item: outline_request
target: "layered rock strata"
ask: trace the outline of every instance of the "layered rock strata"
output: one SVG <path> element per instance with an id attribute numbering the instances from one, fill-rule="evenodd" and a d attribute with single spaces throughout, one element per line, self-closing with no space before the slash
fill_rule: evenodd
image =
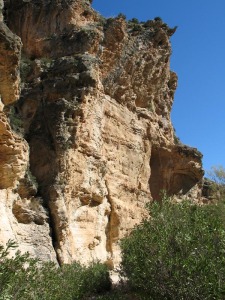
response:
<path id="1" fill-rule="evenodd" d="M 31 214 L 28 222 L 24 216 L 19 216 L 32 206 L 28 200 L 13 202 L 12 210 L 18 221 L 39 226 L 46 224 L 45 211 L 40 207 L 45 207 L 49 212 L 53 243 L 59 263 L 68 263 L 74 260 L 78 260 L 84 263 L 96 259 L 106 262 L 112 267 L 119 262 L 120 256 L 119 240 L 123 237 L 146 216 L 145 204 L 154 199 L 160 199 L 161 190 L 165 190 L 171 195 L 186 195 L 200 197 L 200 184 L 203 174 L 201 162 L 201 155 L 197 150 L 174 142 L 174 130 L 169 117 L 177 84 L 177 75 L 171 71 L 169 62 L 171 51 L 169 38 L 175 32 L 159 19 L 139 24 L 127 22 L 122 18 L 105 19 L 98 15 L 90 6 L 90 1 L 61 0 L 47 1 L 38 0 L 32 1 L 12 0 L 6 2 L 5 18 L 10 29 L 20 37 L 23 44 L 21 65 L 22 93 L 20 99 L 14 106 L 15 111 L 21 116 L 25 138 L 29 146 L 29 162 L 31 170 L 38 183 L 38 195 L 44 200 L 38 202 L 40 215 Z M 20 182 L 24 181 L 24 175 L 20 173 Z"/>

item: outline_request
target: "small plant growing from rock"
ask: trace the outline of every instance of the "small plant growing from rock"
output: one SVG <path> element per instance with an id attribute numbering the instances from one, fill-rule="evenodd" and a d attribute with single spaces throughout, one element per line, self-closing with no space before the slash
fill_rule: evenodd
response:
<path id="1" fill-rule="evenodd" d="M 102 16 L 99 15 L 99 19 L 97 25 L 101 26 L 105 26 L 107 22 L 107 19 Z"/>
<path id="2" fill-rule="evenodd" d="M 133 19 L 129 20 L 129 22 L 135 24 L 139 24 L 139 20 L 136 18 L 131 18 Z"/>
<path id="3" fill-rule="evenodd" d="M 135 23 L 133 26 L 132 31 L 142 31 L 143 28 L 141 24 L 139 24 Z"/>
<path id="4" fill-rule="evenodd" d="M 28 168 L 26 172 L 26 176 L 28 180 L 29 181 L 33 184 L 36 189 L 38 189 L 38 183 L 36 178 L 31 172 L 29 168 Z"/>
<path id="5" fill-rule="evenodd" d="M 122 13 L 119 13 L 117 17 L 118 19 L 122 19 L 126 20 L 126 15 Z"/>
<path id="6" fill-rule="evenodd" d="M 22 85 L 25 81 L 26 83 L 26 79 L 29 75 L 32 69 L 32 67 L 33 61 L 27 57 L 26 58 L 23 54 L 20 62 L 20 74 Z"/>
<path id="7" fill-rule="evenodd" d="M 18 111 L 16 107 L 12 105 L 9 109 L 8 116 L 10 124 L 13 130 L 17 133 L 22 136 L 24 135 L 24 131 L 23 122 L 22 118 Z"/>
<path id="8" fill-rule="evenodd" d="M 162 22 L 163 24 L 162 18 L 160 17 L 155 17 L 154 20 L 158 22 Z"/>
<path id="9" fill-rule="evenodd" d="M 180 138 L 176 135 L 174 135 L 174 142 L 176 145 L 180 145 L 181 143 Z"/>

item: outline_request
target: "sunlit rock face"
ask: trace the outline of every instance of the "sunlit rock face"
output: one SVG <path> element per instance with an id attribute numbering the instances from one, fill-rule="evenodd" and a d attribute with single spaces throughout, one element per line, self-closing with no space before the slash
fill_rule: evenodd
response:
<path id="1" fill-rule="evenodd" d="M 3 20 L 2 12 L 3 8 L 3 3 L 1 0 L 0 5 L 0 102 L 0 172 L 1 176 L 0 181 L 0 209 L 1 213 L 0 224 L 0 244 L 6 244 L 10 238 L 18 243 L 19 249 L 23 252 L 29 251 L 33 257 L 37 257 L 43 260 L 49 260 L 56 261 L 56 256 L 50 235 L 50 231 L 48 213 L 43 206 L 42 200 L 37 197 L 37 191 L 29 171 L 29 147 L 27 142 L 20 134 L 12 129 L 16 130 L 19 124 L 19 119 L 14 112 L 12 105 L 20 98 L 20 74 L 19 70 L 22 44 L 20 38 L 11 32 Z"/>
<path id="2" fill-rule="evenodd" d="M 201 162 L 201 155 L 197 150 L 174 142 L 174 130 L 170 119 L 170 115 L 177 83 L 177 76 L 170 69 L 171 48 L 169 38 L 175 32 L 159 19 L 140 24 L 126 22 L 123 18 L 105 19 L 96 13 L 90 6 L 90 1 L 43 1 L 39 0 L 31 1 L 13 0 L 5 2 L 5 20 L 11 31 L 21 38 L 23 44 L 20 68 L 21 85 L 22 90 L 19 101 L 14 104 L 14 111 L 22 118 L 24 137 L 18 138 L 8 123 L 7 116 L 3 111 L 5 126 L 12 137 L 8 138 L 17 150 L 13 158 L 17 167 L 3 180 L 2 191 L 3 204 L 7 201 L 5 190 L 10 190 L 10 204 L 4 214 L 10 224 L 11 220 L 21 227 L 26 229 L 26 246 L 31 250 L 43 251 L 45 257 L 54 260 L 53 246 L 59 263 L 67 263 L 76 260 L 86 263 L 94 259 L 106 262 L 112 267 L 120 261 L 119 240 L 130 232 L 133 227 L 146 217 L 145 205 L 153 199 L 160 200 L 161 191 L 166 190 L 169 195 L 189 196 L 197 198 L 201 197 L 200 184 L 203 174 Z M 21 43 L 18 37 L 13 35 L 19 46 L 13 66 L 13 72 L 19 74 L 18 69 Z M 28 167 L 38 183 L 38 189 L 33 188 L 31 179 L 26 172 Z M 33 231 L 38 235 L 39 247 L 46 246 L 47 250 L 36 247 Z M 13 230 L 8 225 L 2 228 L 0 236 Z M 3 107 L 12 102 L 8 96 L 3 98 Z M 2 170 L 7 163 L 8 155 L 0 166 Z M 20 93 L 18 88 L 13 101 L 17 100 Z M 0 143 L 0 152 L 5 153 L 5 148 Z M 6 78 L 8 70 L 6 66 L 4 73 Z M 15 77 L 13 83 L 20 80 Z M 6 80 L 10 86 L 12 82 Z"/>

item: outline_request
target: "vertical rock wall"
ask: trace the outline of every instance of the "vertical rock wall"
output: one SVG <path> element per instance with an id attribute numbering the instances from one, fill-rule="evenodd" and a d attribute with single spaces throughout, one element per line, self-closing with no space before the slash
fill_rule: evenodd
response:
<path id="1" fill-rule="evenodd" d="M 120 260 L 119 240 L 146 216 L 145 204 L 153 199 L 159 199 L 162 188 L 170 194 L 189 195 L 199 197 L 198 189 L 203 173 L 201 163 L 201 155 L 196 149 L 174 144 L 174 132 L 170 117 L 174 94 L 177 84 L 177 75 L 171 71 L 169 62 L 171 51 L 169 38 L 176 31 L 160 20 L 148 21 L 142 24 L 134 24 L 121 18 L 105 19 L 97 14 L 90 6 L 90 1 L 61 0 L 47 1 L 38 0 L 25 2 L 21 0 L 6 1 L 7 23 L 12 31 L 21 37 L 23 43 L 21 67 L 22 91 L 20 99 L 13 107 L 23 120 L 25 138 L 29 146 L 29 164 L 26 156 L 26 165 L 30 164 L 31 171 L 38 183 L 38 194 L 43 200 L 38 199 L 32 188 L 28 189 L 34 195 L 35 205 L 26 193 L 28 182 L 24 173 L 20 173 L 14 184 L 23 196 L 17 200 L 11 200 L 9 212 L 14 214 L 15 222 L 23 223 L 24 228 L 43 228 L 38 234 L 48 239 L 48 251 L 52 253 L 49 241 L 46 210 L 49 214 L 53 245 L 60 263 L 78 260 L 85 263 L 96 258 L 112 266 Z M 28 154 L 28 146 L 23 139 L 22 144 L 27 150 L 21 150 L 23 155 Z M 27 237 L 27 244 L 35 249 L 35 243 Z M 29 222 L 25 217 L 29 214 Z M 31 231 L 26 233 L 30 237 Z"/>
<path id="2" fill-rule="evenodd" d="M 29 148 L 28 144 L 24 138 L 13 130 L 12 125 L 17 128 L 19 120 L 12 105 L 19 99 L 20 93 L 20 81 L 19 70 L 21 50 L 22 44 L 20 38 L 13 34 L 5 24 L 1 13 L 3 8 L 3 4 L 1 1 L 0 6 L 0 71 L 0 172 L 1 176 L 0 181 L 0 209 L 1 213 L 0 224 L 0 242 L 4 244 L 10 239 L 15 240 L 22 252 L 29 251 L 33 256 L 38 257 L 44 260 L 51 260 L 56 261 L 55 253 L 50 236 L 50 229 L 48 223 L 48 215 L 42 204 L 41 200 L 37 196 L 37 191 L 32 180 L 29 168 Z"/>

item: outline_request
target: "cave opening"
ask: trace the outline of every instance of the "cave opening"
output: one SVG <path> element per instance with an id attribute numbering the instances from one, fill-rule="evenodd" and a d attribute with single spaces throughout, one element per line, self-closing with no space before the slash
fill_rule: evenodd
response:
<path id="1" fill-rule="evenodd" d="M 177 195 L 186 195 L 196 184 L 199 180 L 193 172 L 189 165 L 189 161 L 183 156 L 179 154 L 176 150 L 172 151 L 163 148 L 153 147 L 152 150 L 150 162 L 151 174 L 149 182 L 150 189 L 153 200 L 161 200 L 162 192 L 165 191 L 168 196 Z"/>

